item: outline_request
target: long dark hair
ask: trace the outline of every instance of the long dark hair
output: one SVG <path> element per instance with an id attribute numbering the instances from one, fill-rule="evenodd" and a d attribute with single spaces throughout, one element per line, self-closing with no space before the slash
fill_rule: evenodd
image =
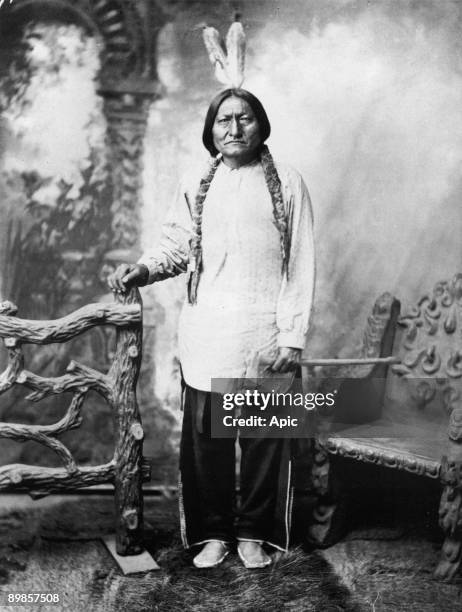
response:
<path id="1" fill-rule="evenodd" d="M 261 146 L 266 141 L 270 134 L 271 128 L 269 120 L 261 102 L 250 92 L 244 89 L 236 88 L 229 88 L 217 94 L 210 104 L 206 116 L 204 124 L 202 139 L 204 145 L 212 157 L 216 156 L 218 152 L 214 144 L 212 131 L 215 119 L 219 108 L 223 101 L 230 97 L 234 96 L 242 99 L 247 102 L 252 109 L 258 122 L 260 132 Z"/>
<path id="2" fill-rule="evenodd" d="M 272 201 L 274 222 L 280 234 L 280 240 L 282 267 L 282 272 L 288 279 L 288 272 L 290 249 L 290 238 L 289 225 L 284 203 L 280 179 L 272 157 L 265 143 L 270 134 L 271 128 L 267 115 L 261 103 L 253 94 L 243 89 L 228 89 L 219 93 L 212 101 L 207 112 L 203 132 L 203 141 L 204 145 L 211 155 L 209 166 L 200 181 L 194 204 L 191 208 L 193 227 L 193 234 L 191 242 L 191 256 L 192 272 L 189 279 L 188 294 L 189 302 L 194 305 L 197 300 L 197 292 L 203 265 L 202 258 L 202 219 L 204 203 L 216 171 L 221 162 L 221 158 L 217 156 L 218 152 L 214 145 L 212 131 L 216 115 L 220 106 L 224 100 L 232 96 L 240 97 L 247 102 L 252 109 L 258 122 L 261 142 L 258 152 L 266 183 Z"/>

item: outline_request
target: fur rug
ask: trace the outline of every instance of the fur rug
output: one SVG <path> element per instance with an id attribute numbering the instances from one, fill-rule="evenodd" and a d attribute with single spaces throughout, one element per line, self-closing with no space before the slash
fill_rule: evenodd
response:
<path id="1" fill-rule="evenodd" d="M 271 569 L 250 571 L 244 569 L 235 554 L 229 556 L 221 567 L 211 570 L 197 570 L 191 566 L 192 554 L 182 549 L 178 535 L 175 501 L 148 500 L 145 511 L 146 546 L 161 567 L 160 571 L 123 577 L 99 538 L 112 530 L 113 520 L 112 498 L 63 498 L 58 502 L 38 503 L 34 506 L 0 511 L 0 588 L 1 592 L 57 592 L 61 594 L 60 610 L 103 612 L 125 611 L 136 612 L 150 611 L 173 612 L 179 611 L 264 612 L 287 610 L 322 612 L 339 611 L 355 612 L 360 610 L 327 561 L 318 553 L 307 554 L 298 548 L 276 559 Z"/>

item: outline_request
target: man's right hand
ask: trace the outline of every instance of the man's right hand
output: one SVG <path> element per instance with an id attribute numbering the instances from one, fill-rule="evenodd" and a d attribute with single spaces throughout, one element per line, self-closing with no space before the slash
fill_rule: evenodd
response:
<path id="1" fill-rule="evenodd" d="M 134 285 L 138 286 L 142 286 L 146 285 L 149 277 L 149 269 L 143 264 L 120 264 L 112 274 L 108 278 L 108 285 L 111 290 L 116 293 L 125 293 L 129 287 Z"/>

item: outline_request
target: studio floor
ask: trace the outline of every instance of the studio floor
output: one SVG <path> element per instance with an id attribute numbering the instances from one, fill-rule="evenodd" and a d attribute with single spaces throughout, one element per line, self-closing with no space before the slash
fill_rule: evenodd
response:
<path id="1" fill-rule="evenodd" d="M 320 612 L 348 611 L 399 612 L 459 612 L 462 608 L 462 575 L 452 585 L 435 581 L 432 576 L 439 554 L 441 535 L 433 516 L 438 502 L 431 495 L 420 498 L 422 492 L 409 490 L 406 483 L 406 489 L 393 490 L 382 497 L 369 495 L 370 505 L 355 500 L 351 507 L 348 531 L 340 542 L 325 550 L 309 550 L 297 544 L 287 555 L 276 554 L 271 569 L 251 571 L 243 569 L 236 554 L 231 554 L 221 567 L 211 570 L 195 570 L 191 564 L 192 554 L 182 550 L 178 532 L 177 504 L 175 499 L 147 497 L 145 501 L 145 546 L 161 567 L 156 571 L 124 576 L 100 539 L 114 530 L 113 499 L 109 495 L 53 496 L 34 502 L 24 495 L 0 495 L 0 610 L 68 610 L 73 612 L 152 611 L 276 612 L 280 610 Z M 60 603 L 56 606 L 36 605 L 8 608 L 6 597 L 10 593 L 60 593 Z"/>

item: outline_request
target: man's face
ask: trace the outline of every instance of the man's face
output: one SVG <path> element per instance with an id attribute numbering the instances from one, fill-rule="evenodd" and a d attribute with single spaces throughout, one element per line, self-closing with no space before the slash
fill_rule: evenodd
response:
<path id="1" fill-rule="evenodd" d="M 252 161 L 261 143 L 259 124 L 251 107 L 246 101 L 238 97 L 231 96 L 223 101 L 218 110 L 212 130 L 213 141 L 216 148 L 223 156 L 224 161 L 234 168 Z"/>

